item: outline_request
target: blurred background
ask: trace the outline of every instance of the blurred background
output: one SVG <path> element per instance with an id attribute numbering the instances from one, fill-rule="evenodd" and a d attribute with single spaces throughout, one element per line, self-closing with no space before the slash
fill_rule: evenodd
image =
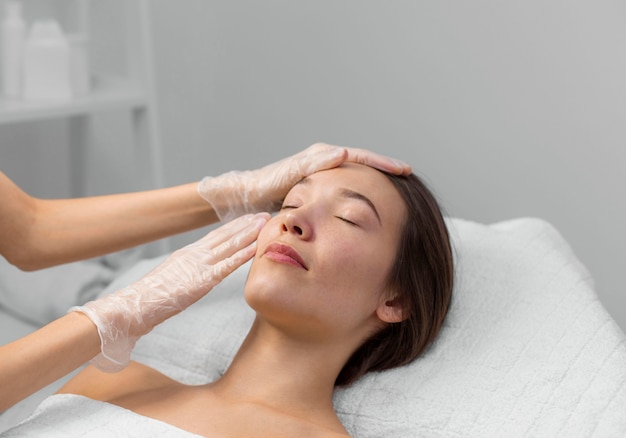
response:
<path id="1" fill-rule="evenodd" d="M 153 52 L 153 76 L 159 123 L 161 178 L 153 184 L 174 185 L 231 170 L 256 168 L 292 154 L 318 141 L 366 148 L 405 160 L 432 186 L 448 215 L 484 223 L 531 216 L 547 220 L 561 232 L 593 276 L 600 299 L 622 327 L 626 330 L 626 299 L 623 274 L 626 264 L 626 2 L 615 0 L 498 1 L 357 0 L 301 2 L 286 0 L 247 1 L 157 0 L 149 2 L 148 20 Z M 42 197 L 63 197 L 72 195 L 72 160 L 66 120 L 55 119 L 26 123 L 12 123 L 0 125 L 0 169 L 31 194 Z M 105 110 L 98 115 L 92 141 L 84 149 L 85 194 L 101 194 L 152 188 L 135 178 L 148 159 L 133 155 L 127 115 Z M 124 1 L 92 2 L 90 14 L 94 35 L 89 48 L 94 69 L 111 69 L 124 60 L 119 55 L 128 35 L 117 23 L 124 20 Z M 56 13 L 62 19 L 74 5 L 68 0 L 24 2 L 30 14 Z M 170 246 L 176 248 L 206 233 L 204 229 L 171 239 Z"/>

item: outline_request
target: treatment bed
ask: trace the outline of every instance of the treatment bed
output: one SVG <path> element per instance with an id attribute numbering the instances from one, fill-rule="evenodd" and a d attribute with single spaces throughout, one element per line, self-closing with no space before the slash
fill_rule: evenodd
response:
<path id="1" fill-rule="evenodd" d="M 341 419 L 353 437 L 559 437 L 626 437 L 626 337 L 598 300 L 589 274 L 560 234 L 547 222 L 529 217 L 487 225 L 456 219 L 447 221 L 453 238 L 456 267 L 455 289 L 450 313 L 436 342 L 411 365 L 386 372 L 369 374 L 350 387 L 335 391 L 335 407 Z M 244 337 L 254 316 L 241 297 L 248 267 L 244 265 L 215 288 L 205 299 L 159 326 L 138 342 L 132 358 L 188 384 L 201 384 L 216 379 L 224 372 Z M 68 270 L 38 286 L 54 286 L 48 297 L 33 289 L 19 291 L 19 297 L 11 296 L 10 286 L 20 282 L 7 280 L 0 270 L 0 330 L 2 343 L 26 333 L 80 301 L 127 285 L 164 259 L 160 257 L 117 265 L 107 270 L 92 267 L 94 280 L 87 289 L 85 262 L 52 269 Z M 1 432 L 30 414 L 40 401 L 59 386 L 59 381 L 0 415 Z M 70 293 L 54 299 L 72 273 L 84 281 Z M 29 301 L 35 309 L 27 316 Z"/>

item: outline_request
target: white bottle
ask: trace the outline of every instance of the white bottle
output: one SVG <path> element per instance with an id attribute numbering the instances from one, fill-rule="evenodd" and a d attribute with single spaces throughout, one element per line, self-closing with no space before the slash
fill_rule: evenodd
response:
<path id="1" fill-rule="evenodd" d="M 33 23 L 24 45 L 24 72 L 23 95 L 25 99 L 34 100 L 66 100 L 72 98 L 71 73 L 71 50 L 67 39 L 63 33 L 59 24 L 54 20 L 43 20 Z"/>
<path id="2" fill-rule="evenodd" d="M 4 96 L 11 98 L 19 98 L 22 90 L 21 84 L 22 80 L 22 62 L 23 46 L 26 30 L 26 25 L 22 15 L 22 4 L 16 1 L 7 1 L 5 5 L 5 15 L 1 23 L 1 34 L 0 36 L 2 44 L 1 50 L 2 82 L 2 91 Z"/>

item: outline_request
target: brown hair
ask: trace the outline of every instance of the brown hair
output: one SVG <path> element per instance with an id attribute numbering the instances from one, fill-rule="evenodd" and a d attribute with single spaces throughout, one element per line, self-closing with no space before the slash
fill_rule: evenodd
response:
<path id="1" fill-rule="evenodd" d="M 400 298 L 405 314 L 405 319 L 397 323 L 391 323 L 364 342 L 351 356 L 337 377 L 335 385 L 347 385 L 353 382 L 369 371 L 380 371 L 408 364 L 418 357 L 435 338 L 441 328 L 450 304 L 453 285 L 453 258 L 448 231 L 440 208 L 434 196 L 424 183 L 414 174 L 407 176 L 387 175 L 406 203 L 407 212 L 394 263 L 387 281 L 388 286 Z"/>

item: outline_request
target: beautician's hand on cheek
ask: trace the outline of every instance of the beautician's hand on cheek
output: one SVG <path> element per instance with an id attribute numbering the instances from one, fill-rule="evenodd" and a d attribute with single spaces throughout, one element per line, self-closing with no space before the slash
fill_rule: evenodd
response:
<path id="1" fill-rule="evenodd" d="M 204 296 L 217 284 L 233 271 L 252 257 L 257 249 L 255 243 L 259 232 L 269 218 L 269 214 L 261 213 L 256 215 L 246 215 L 226 224 L 211 232 L 202 239 L 175 252 L 160 265 L 135 283 L 110 295 L 69 310 L 81 312 L 88 316 L 97 327 L 100 335 L 102 353 L 93 359 L 92 363 L 102 370 L 112 372 L 121 370 L 129 364 L 130 353 L 139 337 L 146 334 L 155 326 L 186 308 Z"/>
<path id="2" fill-rule="evenodd" d="M 318 171 L 336 167 L 345 162 L 353 162 L 370 166 L 394 174 L 409 174 L 412 170 L 407 164 L 363 149 L 350 148 L 318 143 L 293 156 L 253 171 L 235 171 L 226 173 L 217 177 L 206 177 L 198 185 L 198 193 L 210 203 L 221 221 L 226 222 L 242 214 L 263 211 L 276 211 L 289 189 L 301 179 Z"/>

